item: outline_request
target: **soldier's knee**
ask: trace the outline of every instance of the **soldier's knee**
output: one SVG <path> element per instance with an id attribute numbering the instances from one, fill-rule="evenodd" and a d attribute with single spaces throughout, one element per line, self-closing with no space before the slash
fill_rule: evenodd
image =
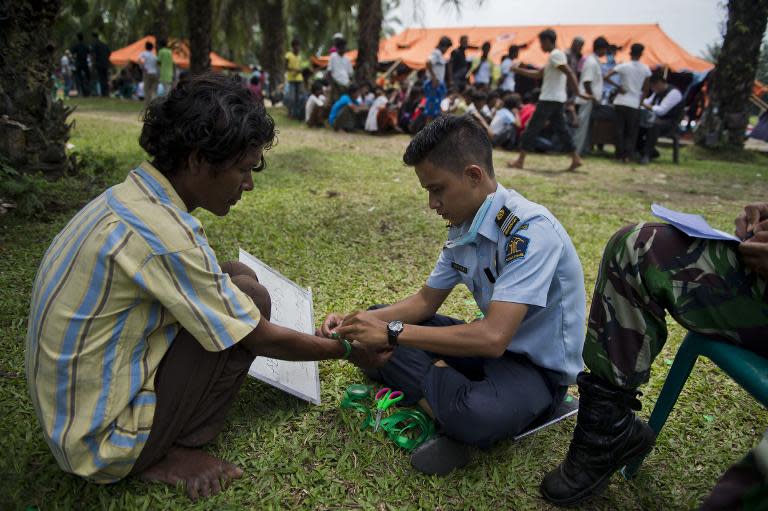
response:
<path id="1" fill-rule="evenodd" d="M 251 298 L 259 310 L 262 316 L 268 320 L 271 318 L 271 298 L 266 288 L 262 285 L 253 277 L 246 275 L 236 275 L 231 278 L 233 283 L 242 291 Z"/>

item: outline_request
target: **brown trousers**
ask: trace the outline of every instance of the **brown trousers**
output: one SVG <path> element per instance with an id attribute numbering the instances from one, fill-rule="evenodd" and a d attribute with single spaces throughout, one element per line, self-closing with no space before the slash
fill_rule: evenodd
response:
<path id="1" fill-rule="evenodd" d="M 240 343 L 220 352 L 207 352 L 188 331 L 182 328 L 161 362 L 155 378 L 155 389 L 157 401 L 152 427 L 147 441 L 131 472 L 132 476 L 140 473 L 160 461 L 172 446 L 199 447 L 212 441 L 224 427 L 226 416 L 255 356 Z M 229 274 L 235 284 L 253 299 L 263 317 L 269 320 L 271 304 L 267 290 L 258 283 L 255 273 L 242 263 L 231 261 L 221 264 L 222 271 Z"/>

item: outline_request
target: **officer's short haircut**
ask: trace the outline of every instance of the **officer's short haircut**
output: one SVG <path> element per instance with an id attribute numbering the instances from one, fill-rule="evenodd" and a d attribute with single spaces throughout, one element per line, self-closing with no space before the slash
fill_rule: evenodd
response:
<path id="1" fill-rule="evenodd" d="M 546 40 L 544 39 L 551 41 L 553 44 L 557 42 L 556 41 L 557 36 L 555 31 L 551 29 L 546 29 L 542 31 L 538 34 L 539 41 L 540 40 Z"/>
<path id="2" fill-rule="evenodd" d="M 408 166 L 415 166 L 426 160 L 436 167 L 461 173 L 468 165 L 477 165 L 484 169 L 489 176 L 494 177 L 491 142 L 486 131 L 471 115 L 451 116 L 438 116 L 412 139 L 403 156 L 404 163 Z"/>
<path id="3" fill-rule="evenodd" d="M 644 50 L 644 45 L 640 43 L 635 43 L 631 45 L 630 51 L 630 55 L 633 57 L 639 58 L 643 54 Z"/>

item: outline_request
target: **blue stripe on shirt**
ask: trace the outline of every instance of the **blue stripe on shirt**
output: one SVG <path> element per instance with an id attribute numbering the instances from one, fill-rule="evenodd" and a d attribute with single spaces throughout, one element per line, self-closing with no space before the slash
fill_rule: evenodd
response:
<path id="1" fill-rule="evenodd" d="M 83 300 L 70 321 L 65 331 L 63 344 L 57 360 L 55 400 L 55 417 L 51 441 L 63 448 L 63 439 L 64 425 L 68 416 L 68 397 L 70 373 L 69 366 L 76 353 L 78 334 L 81 330 L 83 325 L 92 314 L 104 289 L 107 255 L 114 250 L 124 236 L 126 229 L 124 224 L 117 224 L 116 228 L 108 235 L 98 254 L 94 267 L 92 276 Z"/>

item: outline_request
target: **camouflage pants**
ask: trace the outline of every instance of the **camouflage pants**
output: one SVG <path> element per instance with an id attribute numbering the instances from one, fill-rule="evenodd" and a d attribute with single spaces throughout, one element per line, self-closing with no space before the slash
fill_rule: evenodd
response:
<path id="1" fill-rule="evenodd" d="M 707 335 L 768 356 L 768 286 L 765 281 L 743 266 L 735 243 L 690 238 L 668 224 L 646 223 L 623 228 L 612 237 L 605 250 L 594 291 L 583 355 L 586 365 L 594 374 L 619 387 L 633 389 L 648 381 L 652 362 L 662 349 L 667 337 L 665 315 L 668 311 L 675 320 L 688 330 Z"/>

